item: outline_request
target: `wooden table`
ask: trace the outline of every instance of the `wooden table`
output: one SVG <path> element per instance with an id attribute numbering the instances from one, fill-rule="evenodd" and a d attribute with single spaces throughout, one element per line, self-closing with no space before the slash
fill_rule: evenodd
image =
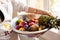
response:
<path id="1" fill-rule="evenodd" d="M 44 38 L 46 40 L 60 40 L 60 35 L 50 31 L 48 31 L 40 37 Z M 12 32 L 10 35 L 10 40 L 18 40 L 18 34 L 16 32 Z M 20 39 L 22 40 L 24 38 Z"/>

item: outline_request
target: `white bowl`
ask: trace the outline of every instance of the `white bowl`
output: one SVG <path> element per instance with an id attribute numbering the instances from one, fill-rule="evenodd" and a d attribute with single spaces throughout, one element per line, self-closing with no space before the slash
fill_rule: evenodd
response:
<path id="1" fill-rule="evenodd" d="M 40 31 L 28 32 L 16 30 L 15 26 L 16 27 L 15 25 L 17 24 L 15 24 L 18 19 L 21 18 L 22 18 L 23 15 L 30 15 L 28 14 L 22 14 L 12 19 L 11 24 L 11 26 L 13 30 L 14 31 L 21 34 L 34 34 L 46 32 L 48 29 L 45 29 Z"/>

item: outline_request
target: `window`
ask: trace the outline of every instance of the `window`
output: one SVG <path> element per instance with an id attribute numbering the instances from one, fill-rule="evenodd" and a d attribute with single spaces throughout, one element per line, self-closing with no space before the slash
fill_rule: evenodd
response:
<path id="1" fill-rule="evenodd" d="M 49 10 L 52 12 L 53 16 L 58 16 L 59 19 L 60 17 L 60 0 L 50 0 L 49 6 Z"/>
<path id="2" fill-rule="evenodd" d="M 39 9 L 44 9 L 43 6 L 44 5 L 43 0 L 28 0 L 28 6 L 31 7 Z"/>

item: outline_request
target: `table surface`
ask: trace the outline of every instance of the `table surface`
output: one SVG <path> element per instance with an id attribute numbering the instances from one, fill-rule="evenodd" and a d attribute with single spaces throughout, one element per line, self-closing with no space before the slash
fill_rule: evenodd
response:
<path id="1" fill-rule="evenodd" d="M 49 31 L 48 31 L 40 37 L 44 38 L 46 40 L 60 40 L 60 34 L 57 34 L 53 32 Z M 11 32 L 10 37 L 10 39 L 8 40 L 18 40 L 18 34 L 15 32 Z M 24 38 L 20 39 L 22 40 Z M 26 38 L 26 40 L 27 40 L 27 39 Z"/>

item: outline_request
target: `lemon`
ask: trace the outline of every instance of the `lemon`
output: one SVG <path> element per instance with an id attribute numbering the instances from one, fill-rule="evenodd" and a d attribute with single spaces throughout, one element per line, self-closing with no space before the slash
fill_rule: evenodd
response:
<path id="1" fill-rule="evenodd" d="M 43 29 L 43 26 L 41 25 L 40 24 L 39 31 Z"/>
<path id="2" fill-rule="evenodd" d="M 23 28 L 19 28 L 20 31 L 24 31 L 26 29 Z"/>
<path id="3" fill-rule="evenodd" d="M 23 19 L 19 19 L 18 21 L 19 23 L 23 22 Z"/>

